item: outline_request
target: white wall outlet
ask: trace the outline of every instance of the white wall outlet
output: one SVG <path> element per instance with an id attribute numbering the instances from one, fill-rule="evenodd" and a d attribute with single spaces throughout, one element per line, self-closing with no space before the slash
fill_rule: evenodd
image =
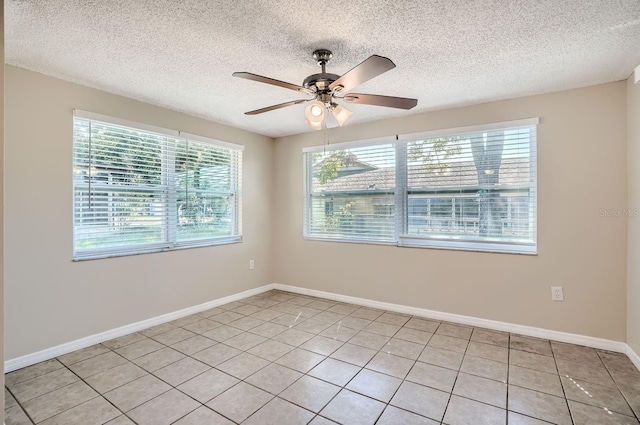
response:
<path id="1" fill-rule="evenodd" d="M 250 270 L 254 270 L 255 268 L 255 263 L 253 259 L 249 260 L 249 268 Z"/>
<path id="2" fill-rule="evenodd" d="M 563 293 L 563 288 L 561 287 L 551 287 L 552 297 L 552 301 L 562 301 L 564 300 Z"/>

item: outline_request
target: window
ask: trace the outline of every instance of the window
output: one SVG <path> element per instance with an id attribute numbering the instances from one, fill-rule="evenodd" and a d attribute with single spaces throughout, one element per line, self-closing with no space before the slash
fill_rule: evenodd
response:
<path id="1" fill-rule="evenodd" d="M 505 252 L 536 253 L 536 119 L 409 136 L 402 139 L 351 143 L 305 149 L 305 238 L 384 243 L 394 243 L 400 245 Z"/>
<path id="2" fill-rule="evenodd" d="M 241 240 L 240 224 L 242 147 L 200 137 L 123 121 L 86 112 L 75 111 L 73 144 L 74 158 L 73 178 L 74 198 L 74 259 L 82 259 L 160 251 L 180 248 L 236 242 Z"/>

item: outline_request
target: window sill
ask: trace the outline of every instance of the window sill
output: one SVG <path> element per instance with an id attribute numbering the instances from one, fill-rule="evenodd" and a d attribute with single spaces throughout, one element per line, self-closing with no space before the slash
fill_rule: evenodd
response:
<path id="1" fill-rule="evenodd" d="M 455 250 L 507 254 L 537 255 L 537 247 L 535 243 L 509 243 L 485 241 L 455 240 L 450 240 L 428 238 L 406 235 L 400 235 L 398 247 L 423 248 Z"/>
<path id="2" fill-rule="evenodd" d="M 242 236 L 233 236 L 224 238 L 208 239 L 200 242 L 178 243 L 175 245 L 168 246 L 164 244 L 151 246 L 132 251 L 101 250 L 76 254 L 72 260 L 74 262 L 120 257 L 130 256 L 154 253 L 175 251 L 187 249 L 198 248 L 239 243 L 243 242 Z"/>

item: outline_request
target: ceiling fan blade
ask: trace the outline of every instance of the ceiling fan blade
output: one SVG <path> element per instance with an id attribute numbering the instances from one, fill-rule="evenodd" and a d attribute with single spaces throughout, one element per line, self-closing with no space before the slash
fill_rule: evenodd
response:
<path id="1" fill-rule="evenodd" d="M 234 72 L 232 76 L 250 80 L 264 83 L 273 85 L 308 94 L 315 94 L 314 91 L 301 86 L 266 77 L 246 72 Z"/>
<path id="2" fill-rule="evenodd" d="M 343 75 L 328 86 L 332 90 L 339 86 L 343 87 L 340 91 L 346 92 L 371 79 L 396 67 L 395 65 L 390 59 L 377 55 L 373 55 Z"/>
<path id="3" fill-rule="evenodd" d="M 389 107 L 403 109 L 407 110 L 411 109 L 417 105 L 417 99 L 416 99 L 378 95 L 351 93 L 343 97 L 344 102 L 355 104 L 364 104 Z"/>
<path id="4" fill-rule="evenodd" d="M 255 115 L 275 110 L 290 106 L 291 106 L 309 101 L 314 99 L 300 99 L 302 100 L 297 100 L 274 105 L 259 109 L 247 112 L 245 112 L 245 115 Z"/>

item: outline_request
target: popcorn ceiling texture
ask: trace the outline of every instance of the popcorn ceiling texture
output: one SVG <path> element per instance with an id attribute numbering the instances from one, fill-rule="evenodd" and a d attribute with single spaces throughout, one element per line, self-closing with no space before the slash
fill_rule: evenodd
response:
<path id="1" fill-rule="evenodd" d="M 440 0 L 428 1 L 390 0 L 315 1 L 301 0 L 9 0 L 5 2 L 5 57 L 9 64 L 273 137 L 312 131 L 303 125 L 303 104 L 256 116 L 244 116 L 245 111 L 302 98 L 297 92 L 231 77 L 233 71 L 246 71 L 298 84 L 309 74 L 320 72 L 310 55 L 315 48 L 329 48 L 334 54 L 327 71 L 341 75 L 374 53 L 391 58 L 398 67 L 356 88 L 356 92 L 418 98 L 418 106 L 410 112 L 366 105 L 347 105 L 354 113 L 351 123 L 356 123 L 452 107 L 611 82 L 627 78 L 640 62 L 640 0 Z"/>

